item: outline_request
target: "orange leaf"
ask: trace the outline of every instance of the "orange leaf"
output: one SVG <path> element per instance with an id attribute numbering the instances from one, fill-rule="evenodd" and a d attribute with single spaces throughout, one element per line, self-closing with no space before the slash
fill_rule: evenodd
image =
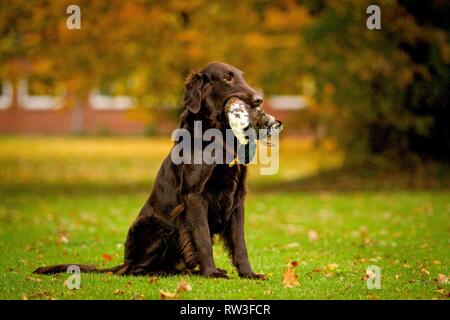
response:
<path id="1" fill-rule="evenodd" d="M 424 268 L 426 267 L 421 267 L 420 270 L 421 273 L 429 275 L 431 273 L 426 269 Z"/>
<path id="2" fill-rule="evenodd" d="M 298 266 L 298 262 L 294 261 L 288 264 L 288 268 L 284 275 L 283 279 L 283 283 L 284 287 L 289 288 L 294 287 L 299 285 L 299 283 L 297 280 L 297 276 L 295 273 L 295 267 Z"/>
<path id="3" fill-rule="evenodd" d="M 106 261 L 110 261 L 112 260 L 112 256 L 108 254 L 104 253 L 103 255 L 102 253 L 102 258 Z"/>
<path id="4" fill-rule="evenodd" d="M 192 287 L 187 281 L 183 280 L 178 284 L 177 291 L 177 293 L 179 293 L 187 291 L 192 291 Z"/>
<path id="5" fill-rule="evenodd" d="M 444 274 L 439 274 L 437 278 L 434 280 L 440 285 L 449 283 L 448 282 L 448 277 Z"/>

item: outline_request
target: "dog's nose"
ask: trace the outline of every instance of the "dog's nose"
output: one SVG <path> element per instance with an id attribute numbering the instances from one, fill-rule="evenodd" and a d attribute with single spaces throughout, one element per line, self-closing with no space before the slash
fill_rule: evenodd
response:
<path id="1" fill-rule="evenodd" d="M 253 105 L 257 107 L 261 105 L 263 102 L 263 98 L 261 96 L 257 95 L 255 95 L 253 99 Z"/>

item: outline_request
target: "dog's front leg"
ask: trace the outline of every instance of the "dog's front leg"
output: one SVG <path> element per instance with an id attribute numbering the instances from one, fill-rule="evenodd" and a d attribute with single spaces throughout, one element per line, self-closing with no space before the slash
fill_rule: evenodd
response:
<path id="1" fill-rule="evenodd" d="M 229 224 L 223 235 L 225 245 L 229 252 L 233 263 L 237 269 L 240 277 L 264 280 L 266 276 L 262 274 L 258 274 L 253 271 L 249 261 L 245 239 L 244 230 L 244 210 L 243 199 L 242 203 L 238 205 L 236 211 L 231 214 Z"/>
<path id="2" fill-rule="evenodd" d="M 200 194 L 190 194 L 187 199 L 188 204 L 186 214 L 186 218 L 196 250 L 196 254 L 200 267 L 201 275 L 209 277 L 228 278 L 225 271 L 217 269 L 214 262 L 210 232 L 208 222 L 208 208 L 206 203 Z"/>

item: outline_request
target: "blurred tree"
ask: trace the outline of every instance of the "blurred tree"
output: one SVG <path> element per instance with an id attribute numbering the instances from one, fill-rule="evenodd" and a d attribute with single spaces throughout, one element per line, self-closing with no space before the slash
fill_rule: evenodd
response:
<path id="1" fill-rule="evenodd" d="M 337 136 L 354 160 L 357 154 L 381 154 L 402 159 L 413 151 L 422 156 L 450 160 L 448 117 L 448 100 L 450 51 L 448 35 L 449 7 L 448 2 L 436 0 L 416 5 L 406 1 L 385 0 L 377 2 L 381 6 L 382 30 L 367 30 L 365 10 L 374 1 L 342 1 L 319 1 L 320 5 L 316 3 L 308 3 L 313 13 L 312 24 L 307 27 L 302 37 L 304 66 L 315 78 L 320 89 L 317 93 L 320 109 L 317 114 L 331 131 L 331 135 Z"/>
<path id="2" fill-rule="evenodd" d="M 178 109 L 186 74 L 212 60 L 221 60 L 235 65 L 246 71 L 249 83 L 268 94 L 304 94 L 314 98 L 309 108 L 310 120 L 333 136 L 352 154 L 381 154 L 396 157 L 415 153 L 449 160 L 448 98 L 450 49 L 449 44 L 449 3 L 437 0 L 418 3 L 400 0 L 352 0 L 342 1 L 320 0 L 251 0 L 247 1 L 121 0 L 100 1 L 78 0 L 81 11 L 81 30 L 69 30 L 66 26 L 68 0 L 3 0 L 0 6 L 0 77 L 16 80 L 29 74 L 39 74 L 65 85 L 68 104 L 82 112 L 90 90 L 97 88 L 109 88 L 117 93 L 138 96 L 141 105 L 149 110 Z M 367 30 L 366 25 L 366 9 L 371 3 L 381 6 L 382 30 Z M 83 129 L 79 119 L 73 123 L 77 132 Z"/>

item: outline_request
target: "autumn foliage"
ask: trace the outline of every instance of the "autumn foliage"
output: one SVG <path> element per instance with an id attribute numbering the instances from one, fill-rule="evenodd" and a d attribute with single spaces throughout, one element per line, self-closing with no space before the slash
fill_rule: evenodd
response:
<path id="1" fill-rule="evenodd" d="M 150 113 L 157 107 L 178 109 L 184 78 L 188 72 L 212 60 L 222 60 L 238 66 L 246 72 L 248 81 L 267 94 L 300 94 L 308 97 L 310 104 L 307 112 L 298 113 L 311 131 L 336 138 L 343 147 L 354 154 L 380 154 L 397 157 L 412 154 L 439 159 L 450 159 L 449 130 L 445 120 L 448 115 L 448 89 L 450 84 L 449 5 L 444 1 L 411 2 L 391 0 L 377 1 L 381 9 L 381 30 L 367 30 L 366 25 L 366 9 L 373 1 L 366 0 L 336 1 L 319 0 L 245 1 L 184 1 L 180 0 L 160 1 L 99 1 L 79 0 L 75 3 L 81 7 L 81 30 L 69 30 L 66 26 L 66 7 L 74 2 L 66 0 L 51 1 L 5 0 L 0 9 L 0 77 L 14 82 L 23 77 L 37 76 L 48 80 L 59 93 L 64 93 L 68 107 L 83 104 L 90 90 L 101 88 L 113 94 L 128 94 L 139 98 L 139 105 Z"/>

